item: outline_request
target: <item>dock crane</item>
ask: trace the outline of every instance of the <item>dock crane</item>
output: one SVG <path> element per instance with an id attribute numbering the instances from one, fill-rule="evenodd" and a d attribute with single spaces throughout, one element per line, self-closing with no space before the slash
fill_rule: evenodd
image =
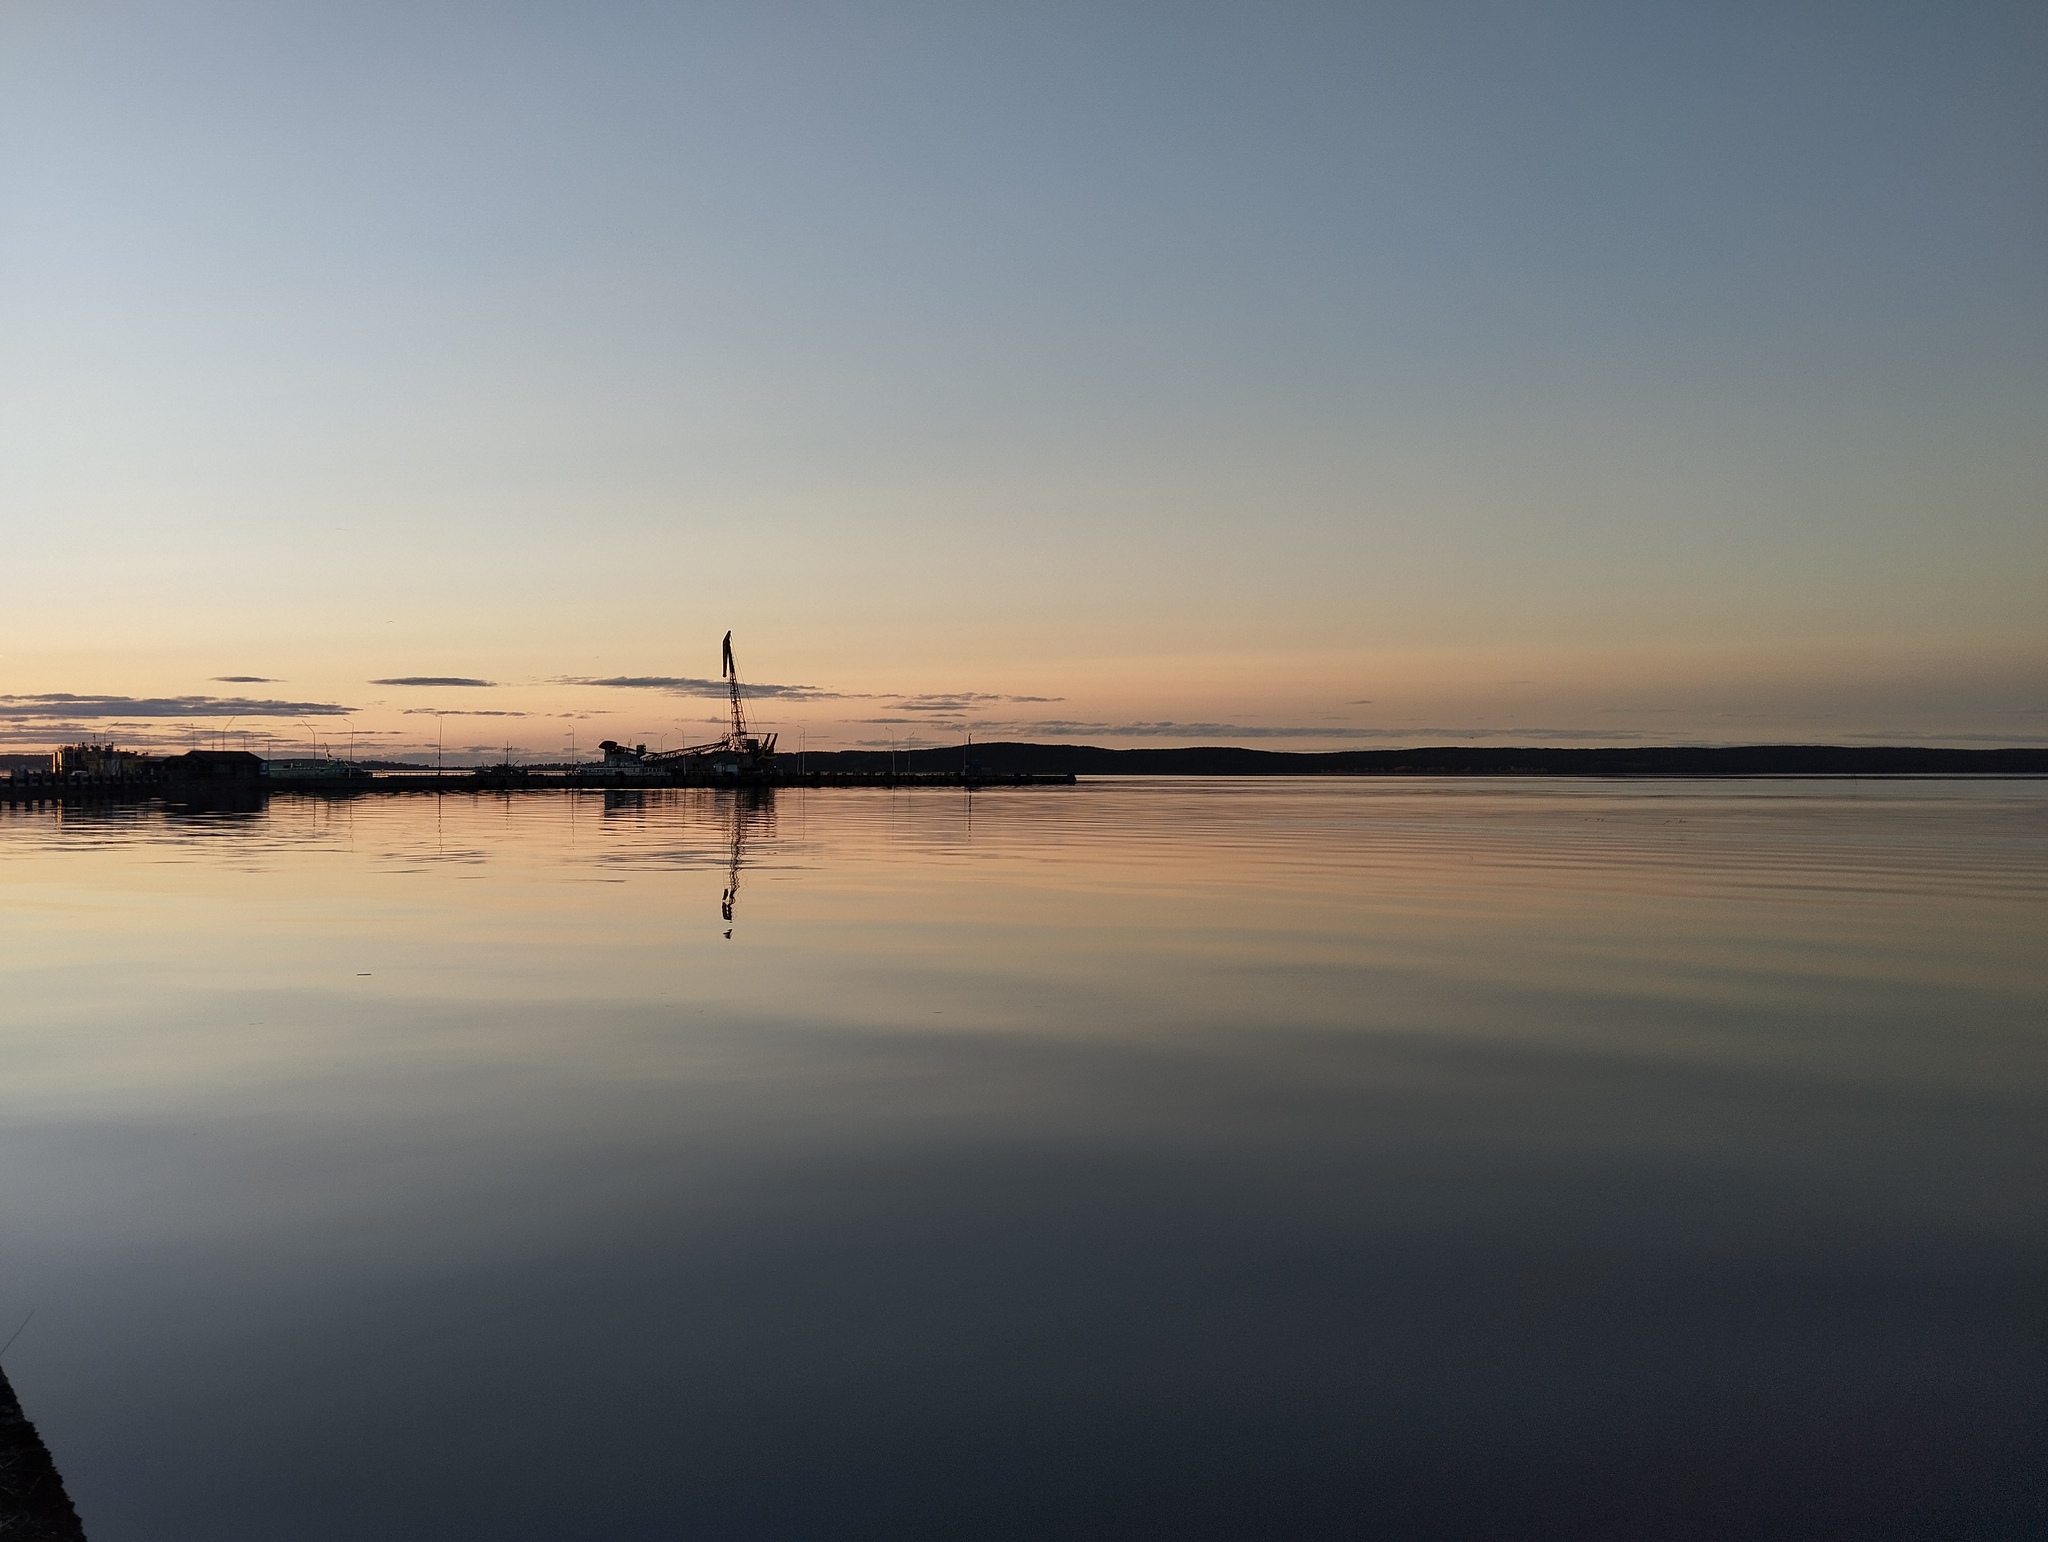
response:
<path id="1" fill-rule="evenodd" d="M 729 775 L 758 774 L 765 770 L 776 749 L 777 733 L 760 734 L 750 731 L 745 715 L 743 689 L 732 646 L 732 633 L 728 630 L 721 643 L 721 678 L 726 686 L 731 721 L 725 736 L 713 742 L 665 751 L 648 752 L 644 746 L 629 747 L 607 740 L 599 746 L 606 754 L 606 765 L 631 763 L 634 767 L 660 767 L 665 770 L 684 769 Z"/>
<path id="2" fill-rule="evenodd" d="M 721 647 L 721 676 L 727 682 L 731 721 L 725 744 L 731 752 L 765 757 L 773 754 L 775 735 L 768 735 L 765 741 L 749 734 L 744 711 L 741 684 L 732 648 L 732 634 L 729 629 L 724 636 Z"/>

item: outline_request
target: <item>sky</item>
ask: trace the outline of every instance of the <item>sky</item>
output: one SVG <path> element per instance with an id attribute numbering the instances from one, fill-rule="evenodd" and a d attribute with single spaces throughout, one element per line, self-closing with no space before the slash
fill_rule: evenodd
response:
<path id="1" fill-rule="evenodd" d="M 719 640 L 729 628 L 758 721 L 814 748 L 987 739 L 1322 748 L 1427 743 L 2048 742 L 2048 6 L 2029 4 L 816 5 L 10 2 L 0 36 L 0 751 L 92 739 L 394 755 L 555 757 L 607 738 L 674 746 L 716 733 Z"/>

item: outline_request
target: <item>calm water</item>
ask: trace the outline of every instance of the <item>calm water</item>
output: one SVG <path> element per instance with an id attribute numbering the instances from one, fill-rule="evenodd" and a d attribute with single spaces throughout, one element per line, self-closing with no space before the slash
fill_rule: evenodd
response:
<path id="1" fill-rule="evenodd" d="M 275 800 L 260 814 L 0 811 L 0 1337 L 37 1309 L 5 1363 L 97 1540 L 1213 1536 L 2040 1536 L 2048 1526 L 2048 783 L 1099 782 L 1059 790 L 600 795 Z"/>

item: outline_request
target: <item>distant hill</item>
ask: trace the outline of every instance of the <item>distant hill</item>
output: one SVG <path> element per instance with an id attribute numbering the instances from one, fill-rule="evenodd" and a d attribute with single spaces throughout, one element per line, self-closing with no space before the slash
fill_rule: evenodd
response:
<path id="1" fill-rule="evenodd" d="M 1094 746 L 996 742 L 971 746 L 971 765 L 992 773 L 1068 773 L 1080 775 L 1492 775 L 1641 777 L 1764 776 L 2048 775 L 2048 748 L 1965 749 L 1882 746 L 1770 745 L 1727 747 L 1664 746 L 1627 748 L 1472 747 L 1296 752 L 1229 747 L 1107 749 Z M 889 751 L 808 752 L 803 761 L 811 770 L 883 772 L 892 765 Z M 898 770 L 960 772 L 964 752 L 959 746 L 894 754 Z M 794 769 L 796 755 L 778 756 L 785 769 Z"/>

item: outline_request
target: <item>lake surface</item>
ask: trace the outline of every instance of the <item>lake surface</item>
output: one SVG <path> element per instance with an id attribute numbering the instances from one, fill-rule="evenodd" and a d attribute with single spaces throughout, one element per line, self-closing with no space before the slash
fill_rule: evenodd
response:
<path id="1" fill-rule="evenodd" d="M 1557 1536 L 2023 1537 L 2048 1527 L 2048 784 L 2033 782 L 1130 781 L 1041 790 L 673 792 L 274 799 L 260 813 L 0 809 L 0 1338 L 36 1310 L 5 1363 L 97 1542 L 269 1539 Z"/>

